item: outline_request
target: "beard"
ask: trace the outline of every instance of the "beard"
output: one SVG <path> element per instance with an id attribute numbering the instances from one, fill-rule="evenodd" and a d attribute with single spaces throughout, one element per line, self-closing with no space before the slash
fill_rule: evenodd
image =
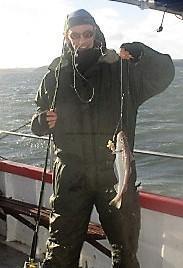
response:
<path id="1" fill-rule="evenodd" d="M 80 48 L 82 49 L 78 49 L 77 54 L 75 61 L 75 62 L 77 65 L 78 70 L 82 73 L 84 73 L 86 71 L 96 63 L 101 54 L 101 51 L 97 48 Z"/>

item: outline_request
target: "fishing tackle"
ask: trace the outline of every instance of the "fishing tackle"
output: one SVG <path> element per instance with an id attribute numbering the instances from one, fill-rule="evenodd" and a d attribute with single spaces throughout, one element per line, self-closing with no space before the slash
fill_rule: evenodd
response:
<path id="1" fill-rule="evenodd" d="M 161 32 L 163 29 L 163 24 L 166 11 L 166 9 L 163 14 L 162 20 L 160 25 L 158 29 L 157 28 L 157 32 Z"/>
<path id="2" fill-rule="evenodd" d="M 78 50 L 80 47 L 79 45 L 76 50 L 75 49 L 73 56 L 72 54 L 72 59 L 73 75 L 73 88 L 80 101 L 85 104 L 91 103 L 94 98 L 95 92 L 95 88 L 91 86 L 88 80 L 88 79 L 85 78 L 79 71 L 77 67 L 76 58 L 77 56 L 78 58 Z M 92 90 L 92 93 L 88 100 L 84 100 L 80 95 L 77 89 L 76 84 L 76 71 L 77 73 L 83 80 L 87 82 L 89 86 Z"/>
<path id="3" fill-rule="evenodd" d="M 115 130 L 113 136 L 112 140 L 115 146 L 116 142 L 116 137 L 119 127 L 122 130 L 124 128 L 123 123 L 124 113 L 126 116 L 127 111 L 125 111 L 125 103 L 123 102 L 127 102 L 128 87 L 128 85 L 126 89 L 125 86 L 123 90 L 123 60 L 121 57 L 120 64 L 120 79 L 121 83 L 120 84 L 120 117 Z M 128 64 L 127 67 L 128 69 Z"/>
<path id="4" fill-rule="evenodd" d="M 35 260 L 33 259 L 31 259 L 27 262 L 25 262 L 24 267 L 25 268 L 41 268 L 40 262 L 35 262 Z"/>
<path id="5" fill-rule="evenodd" d="M 115 197 L 110 201 L 109 205 L 115 206 L 118 209 L 120 209 L 123 195 L 127 190 L 128 184 L 130 178 L 131 168 L 132 154 L 129 147 L 124 124 L 125 120 L 128 124 L 128 111 L 127 107 L 129 88 L 129 66 L 127 61 L 126 64 L 127 77 L 128 77 L 126 86 L 125 84 L 124 86 L 123 71 L 123 60 L 121 57 L 121 64 L 120 68 L 121 74 L 120 72 L 121 77 L 120 96 L 120 117 L 115 130 L 114 132 L 113 139 L 108 141 L 107 147 L 113 152 L 111 153 L 116 155 L 114 163 L 114 172 L 117 178 L 118 182 L 114 187 L 117 193 Z"/>
<path id="6" fill-rule="evenodd" d="M 35 228 L 32 241 L 31 250 L 29 258 L 29 260 L 24 263 L 24 268 L 40 268 L 41 266 L 40 262 L 35 260 L 36 255 L 36 251 L 38 239 L 38 234 L 40 222 L 41 207 L 42 205 L 43 195 L 44 191 L 46 174 L 48 162 L 48 160 L 50 148 L 52 138 L 52 134 L 50 132 L 47 145 L 46 154 L 43 172 L 42 175 L 41 183 L 40 196 L 39 194 L 38 210 L 36 220 Z M 59 84 L 59 77 L 61 65 L 61 62 L 64 49 L 65 40 L 64 38 L 63 43 L 62 52 L 60 58 L 59 63 L 55 71 L 55 76 L 56 82 L 54 94 L 50 109 L 54 111 L 54 110 L 56 106 L 56 101 Z"/>
<path id="7" fill-rule="evenodd" d="M 99 48 L 102 56 L 105 56 L 106 54 L 103 49 L 103 45 L 101 41 Z"/>

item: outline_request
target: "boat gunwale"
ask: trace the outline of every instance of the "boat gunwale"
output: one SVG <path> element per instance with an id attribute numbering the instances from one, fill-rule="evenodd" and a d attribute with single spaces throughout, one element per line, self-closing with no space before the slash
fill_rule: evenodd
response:
<path id="1" fill-rule="evenodd" d="M 148 192 L 140 191 L 140 203 L 141 207 L 147 209 L 179 217 L 183 217 L 183 198 L 178 198 L 165 196 L 153 193 Z M 7 160 L 1 160 L 0 163 L 0 171 L 9 173 L 14 174 L 20 176 L 26 177 L 27 179 L 31 179 L 35 180 L 42 181 L 43 168 L 30 165 L 11 161 Z M 45 177 L 45 182 L 51 184 L 52 182 L 52 173 L 48 171 Z"/>

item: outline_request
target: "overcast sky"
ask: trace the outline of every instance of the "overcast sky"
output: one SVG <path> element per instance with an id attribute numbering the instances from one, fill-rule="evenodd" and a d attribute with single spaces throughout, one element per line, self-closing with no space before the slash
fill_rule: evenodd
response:
<path id="1" fill-rule="evenodd" d="M 139 41 L 144 43 L 161 52 L 170 54 L 174 58 L 183 58 L 183 40 L 182 36 L 183 30 L 183 21 L 170 14 L 165 14 L 164 25 L 164 29 L 161 33 L 157 33 L 156 29 L 160 26 L 163 14 L 162 12 L 149 10 L 141 10 L 137 7 L 106 0 L 94 0 L 90 1 L 82 0 L 0 0 L 0 23 L 1 27 L 0 50 L 0 68 L 31 67 L 35 67 L 47 65 L 51 62 L 53 58 L 59 56 L 61 52 L 62 44 L 64 21 L 67 14 L 77 9 L 83 8 L 88 10 L 95 18 L 106 38 L 108 48 L 113 48 L 117 50 L 123 42 Z"/>

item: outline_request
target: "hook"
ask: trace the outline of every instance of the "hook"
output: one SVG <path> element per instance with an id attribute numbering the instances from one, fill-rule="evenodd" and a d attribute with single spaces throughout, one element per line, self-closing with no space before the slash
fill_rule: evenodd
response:
<path id="1" fill-rule="evenodd" d="M 157 32 L 161 32 L 163 29 L 163 23 L 165 15 L 165 14 L 167 10 L 165 8 L 165 11 L 164 11 L 162 19 L 161 24 L 157 30 Z"/>

